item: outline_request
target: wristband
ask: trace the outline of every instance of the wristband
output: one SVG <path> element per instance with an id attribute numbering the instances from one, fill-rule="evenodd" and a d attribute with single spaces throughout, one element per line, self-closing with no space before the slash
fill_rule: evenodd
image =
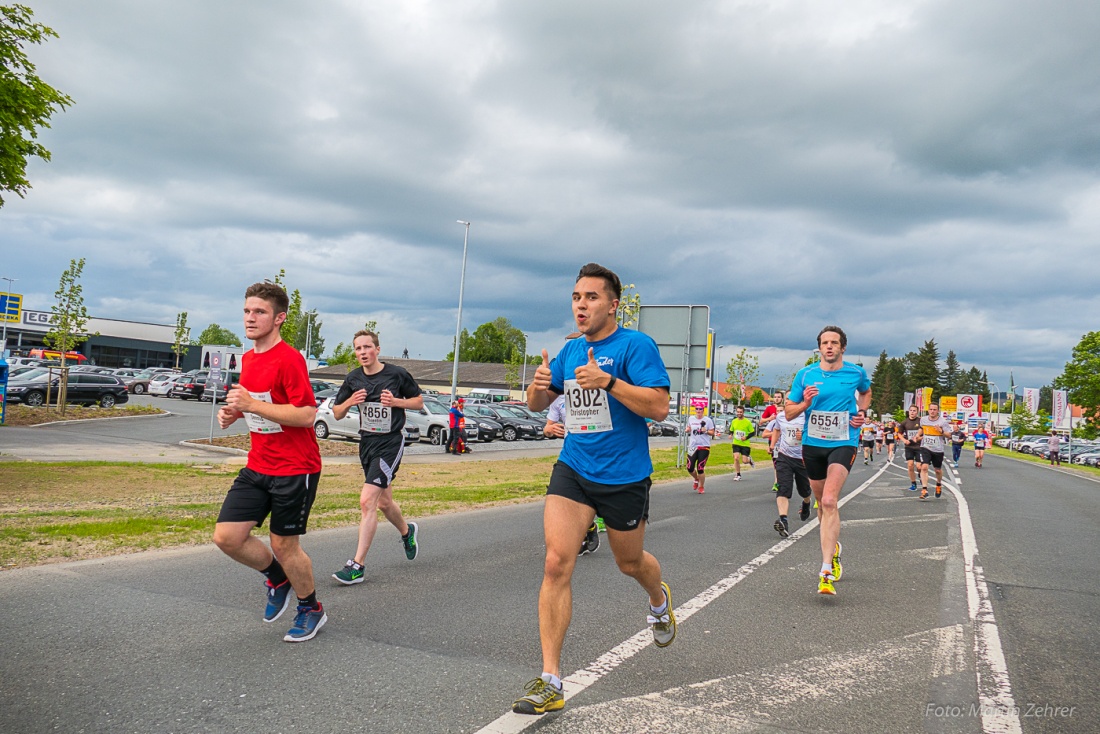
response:
<path id="1" fill-rule="evenodd" d="M 608 383 L 605 389 L 605 392 L 610 392 L 617 381 L 617 378 L 613 376 L 609 376 L 610 378 Z"/>

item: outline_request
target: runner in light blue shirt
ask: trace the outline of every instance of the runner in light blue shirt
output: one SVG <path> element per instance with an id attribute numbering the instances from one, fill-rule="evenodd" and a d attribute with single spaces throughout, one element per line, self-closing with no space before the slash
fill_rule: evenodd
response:
<path id="1" fill-rule="evenodd" d="M 803 459 L 813 492 L 819 504 L 822 562 L 818 590 L 820 594 L 835 595 L 834 582 L 840 579 L 843 571 L 841 560 L 839 496 L 855 458 L 859 431 L 866 419 L 859 411 L 866 411 L 871 401 L 870 381 L 863 367 L 842 361 L 848 338 L 838 326 L 827 326 L 817 335 L 821 361 L 805 367 L 797 373 L 784 409 L 789 421 L 805 413 L 806 419 L 803 441 Z"/>

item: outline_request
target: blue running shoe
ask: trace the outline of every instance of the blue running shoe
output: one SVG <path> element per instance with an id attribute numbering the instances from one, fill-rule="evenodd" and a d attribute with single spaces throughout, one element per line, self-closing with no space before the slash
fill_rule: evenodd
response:
<path id="1" fill-rule="evenodd" d="M 916 492 L 917 490 L 917 486 L 915 482 L 914 481 L 908 489 L 912 492 Z"/>
<path id="2" fill-rule="evenodd" d="M 289 580 L 285 580 L 279 586 L 273 586 L 269 580 L 265 580 L 265 585 L 267 589 L 267 602 L 264 617 L 264 622 L 274 622 L 281 616 L 288 606 L 290 595 L 292 588 Z"/>
<path id="3" fill-rule="evenodd" d="M 284 641 L 291 642 L 300 642 L 312 639 L 327 621 L 327 617 L 321 604 L 318 602 L 316 609 L 306 605 L 299 605 L 293 626 L 284 637 Z"/>

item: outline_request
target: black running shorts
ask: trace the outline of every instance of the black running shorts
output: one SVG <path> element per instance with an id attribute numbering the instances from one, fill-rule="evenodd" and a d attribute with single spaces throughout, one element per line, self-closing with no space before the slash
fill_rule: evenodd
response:
<path id="1" fill-rule="evenodd" d="M 941 469 L 944 459 L 944 452 L 935 452 L 923 447 L 919 451 L 919 463 L 926 465 L 931 464 L 934 469 Z"/>
<path id="2" fill-rule="evenodd" d="M 799 495 L 803 498 L 808 498 L 812 492 L 805 466 L 802 460 L 780 453 L 776 461 L 776 467 L 777 481 L 779 486 L 778 495 L 790 499 L 792 495 L 792 488 L 796 488 Z"/>
<path id="3" fill-rule="evenodd" d="M 919 446 L 913 447 L 906 445 L 904 457 L 906 461 L 915 461 L 920 462 L 922 457 L 921 454 L 922 450 Z"/>
<path id="4" fill-rule="evenodd" d="M 873 440 L 869 440 L 871 441 L 863 441 L 862 444 L 864 448 L 874 448 L 875 441 Z"/>
<path id="5" fill-rule="evenodd" d="M 386 434 L 360 434 L 359 455 L 363 469 L 366 483 L 386 488 L 390 486 L 398 470 L 403 455 L 404 443 L 403 431 Z"/>
<path id="6" fill-rule="evenodd" d="M 273 476 L 258 473 L 246 467 L 239 472 L 223 503 L 217 522 L 255 522 L 258 528 L 270 513 L 270 532 L 275 535 L 292 536 L 305 534 L 308 517 L 315 499 L 320 473 L 285 476 Z"/>
<path id="7" fill-rule="evenodd" d="M 607 527 L 619 531 L 629 531 L 638 528 L 641 523 L 649 518 L 649 492 L 652 480 L 648 477 L 639 482 L 615 485 L 595 483 L 584 478 L 563 462 L 557 461 L 554 465 L 547 489 L 547 495 L 555 495 L 595 508 L 597 516 L 602 517 Z"/>
<path id="8" fill-rule="evenodd" d="M 705 473 L 705 467 L 710 455 L 710 448 L 706 447 L 698 447 L 693 452 L 689 452 L 687 462 L 687 471 L 690 473 L 696 473 L 701 474 Z"/>
<path id="9" fill-rule="evenodd" d="M 733 444 L 732 449 L 733 454 L 740 454 L 748 458 L 751 454 L 751 446 L 744 446 Z"/>
<path id="10" fill-rule="evenodd" d="M 857 447 L 850 445 L 846 445 L 835 447 L 828 447 L 812 446 L 803 444 L 803 460 L 809 480 L 819 481 L 827 479 L 829 465 L 842 465 L 846 471 L 850 470 L 856 457 Z"/>

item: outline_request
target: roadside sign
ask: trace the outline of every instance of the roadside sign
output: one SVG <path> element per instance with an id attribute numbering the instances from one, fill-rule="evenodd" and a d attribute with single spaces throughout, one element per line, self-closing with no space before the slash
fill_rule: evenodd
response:
<path id="1" fill-rule="evenodd" d="M 22 294 L 0 293 L 0 322 L 18 323 L 21 321 L 22 303 Z"/>

